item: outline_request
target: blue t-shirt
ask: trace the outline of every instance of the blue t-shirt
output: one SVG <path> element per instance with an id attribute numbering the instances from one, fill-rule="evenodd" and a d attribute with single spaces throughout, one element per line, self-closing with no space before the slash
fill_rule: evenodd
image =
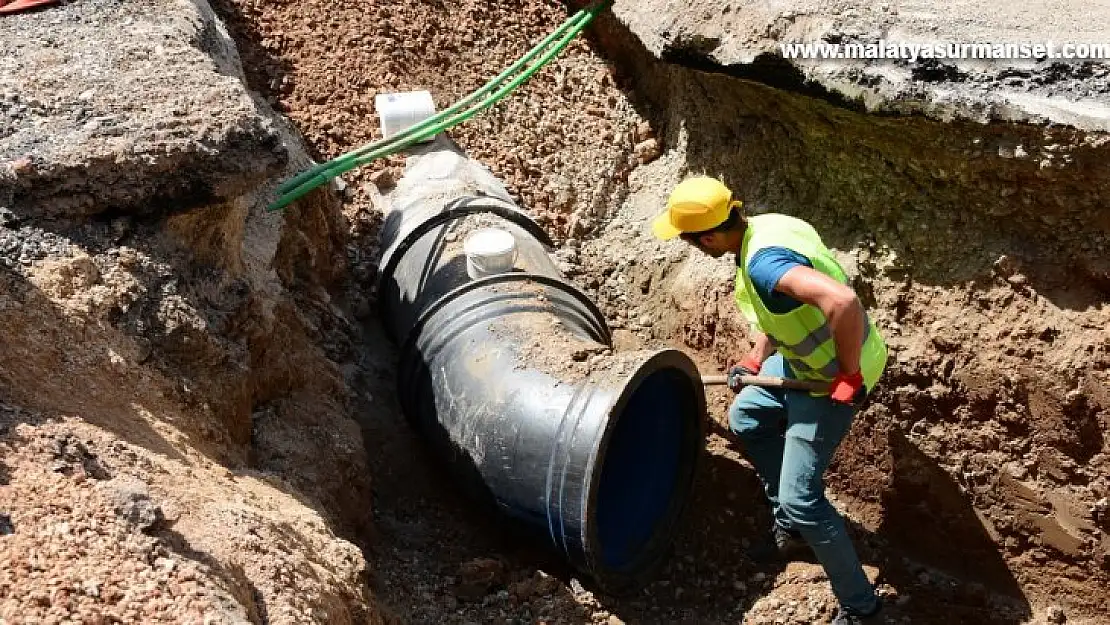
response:
<path id="1" fill-rule="evenodd" d="M 770 312 L 777 314 L 787 313 L 802 305 L 799 301 L 774 289 L 782 276 L 792 268 L 799 265 L 813 267 L 806 257 L 786 247 L 767 247 L 756 252 L 749 263 L 747 269 L 749 277 L 759 297 Z"/>

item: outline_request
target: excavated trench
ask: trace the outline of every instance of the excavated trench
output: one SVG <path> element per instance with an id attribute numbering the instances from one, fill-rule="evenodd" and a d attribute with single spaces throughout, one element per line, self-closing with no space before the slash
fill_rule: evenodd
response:
<path id="1" fill-rule="evenodd" d="M 0 405 L 0 534 L 29 592 L 0 579 L 4 613 L 45 617 L 59 583 L 86 608 L 153 622 L 192 609 L 235 622 L 591 622 L 820 622 L 835 606 L 818 566 L 758 567 L 743 554 L 768 519 L 755 478 L 723 424 L 728 394 L 711 395 L 709 441 L 672 554 L 644 593 L 619 598 L 592 591 L 562 562 L 460 492 L 435 453 L 403 417 L 395 388 L 398 359 L 374 314 L 379 230 L 400 157 L 351 173 L 343 190 L 317 194 L 281 216 L 263 212 L 266 190 L 305 164 L 306 155 L 269 106 L 289 116 L 319 161 L 376 137 L 375 92 L 431 88 L 441 107 L 474 89 L 565 18 L 565 7 L 553 2 L 372 3 L 217 1 L 238 51 L 203 0 L 129 7 L 99 0 L 6 19 L 3 34 L 20 45 L 8 66 L 17 84 L 42 93 L 0 93 L 6 131 L 0 217 L 3 401 Z M 688 37 L 651 53 L 638 34 L 609 14 L 513 97 L 451 133 L 559 243 L 552 260 L 603 311 L 618 351 L 682 348 L 708 372 L 733 360 L 748 343 L 729 296 L 732 268 L 652 240 L 646 226 L 673 183 L 691 171 L 722 175 L 754 212 L 781 211 L 811 220 L 838 252 L 892 348 L 892 361 L 878 393 L 858 420 L 829 474 L 829 486 L 897 623 L 1103 622 L 1110 611 L 1110 441 L 1110 249 L 1110 152 L 1107 135 L 1043 121 L 972 122 L 933 106 L 927 115 L 870 115 L 766 57 L 725 67 L 705 53 L 711 38 Z M 186 602 L 128 591 L 142 575 L 195 591 Z M 76 581 L 69 561 L 39 558 L 43 539 L 54 557 L 83 539 L 94 554 Z M 128 37 L 125 46 L 89 44 L 102 31 Z M 536 331 L 530 350 L 553 338 Z"/>
<path id="2" fill-rule="evenodd" d="M 1105 502 L 1110 490 L 1107 432 L 1110 428 L 1109 266 L 1110 170 L 1106 137 L 1052 124 L 944 122 L 917 116 L 870 116 L 787 82 L 776 88 L 761 83 L 775 68 L 743 73 L 714 66 L 695 50 L 673 49 L 660 61 L 620 22 L 607 16 L 591 34 L 590 44 L 520 97 L 529 104 L 458 132 L 474 156 L 482 157 L 562 243 L 556 259 L 604 310 L 624 348 L 675 346 L 693 354 L 706 372 L 731 360 L 747 343 L 728 296 L 730 269 L 651 240 L 644 225 L 674 181 L 690 171 L 724 176 L 753 211 L 783 211 L 810 220 L 842 255 L 854 285 L 888 337 L 893 357 L 880 391 L 858 420 L 829 474 L 830 487 L 848 516 L 865 562 L 903 622 L 1016 623 L 1067 613 L 1069 622 L 1095 622 L 1110 610 L 1104 590 L 1110 582 L 1110 521 Z M 392 612 L 412 622 L 510 621 L 628 622 L 814 622 L 833 608 L 818 566 L 803 563 L 773 570 L 757 567 L 742 554 L 767 518 L 754 477 L 723 425 L 727 396 L 717 394 L 709 406 L 714 433 L 695 485 L 692 504 L 668 565 L 642 596 L 621 599 L 590 593 L 561 563 L 514 536 L 444 481 L 436 459 L 403 419 L 391 389 L 393 359 L 379 326 L 367 315 L 356 385 L 374 489 L 373 591 Z M 319 103 L 312 97 L 365 66 L 356 53 L 330 57 L 337 68 L 327 73 L 297 73 L 309 48 L 300 35 L 319 29 L 303 16 L 232 2 L 223 10 L 247 59 L 251 85 L 288 112 L 322 157 L 332 156 L 374 126 L 373 118 L 313 119 Z M 515 137 L 521 126 L 574 122 L 547 117 L 578 95 L 622 113 L 604 130 L 622 153 L 616 158 L 576 134 L 535 164 L 490 137 Z M 354 178 L 344 211 L 353 225 L 354 290 L 373 278 L 379 192 L 389 192 L 395 161 Z M 431 62 L 401 79 L 383 77 L 391 89 L 433 87 L 446 100 L 463 90 L 434 73 Z M 607 85 L 586 93 L 589 71 L 609 65 Z M 546 6 L 529 29 L 555 23 L 560 13 Z M 571 96 L 542 111 L 544 88 Z M 591 155 L 568 165 L 576 151 Z M 642 115 L 650 129 L 634 128 Z"/>

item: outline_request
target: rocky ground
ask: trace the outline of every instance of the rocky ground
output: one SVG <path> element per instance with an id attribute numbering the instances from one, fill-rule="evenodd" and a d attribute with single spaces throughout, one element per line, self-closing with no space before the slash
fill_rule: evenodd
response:
<path id="1" fill-rule="evenodd" d="M 263 94 L 300 129 L 322 162 L 381 137 L 373 100 L 378 93 L 428 89 L 440 110 L 480 87 L 569 17 L 564 7 L 555 2 L 457 3 L 449 6 L 383 2 L 370 5 L 301 4 L 276 6 L 263 2 L 218 0 L 215 4 L 225 18 L 242 51 L 249 85 Z M 653 143 L 634 146 L 651 138 L 624 93 L 615 84 L 612 68 L 579 37 L 551 65 L 489 111 L 456 128 L 451 134 L 473 157 L 487 164 L 520 200 L 557 234 L 589 232 L 608 209 L 619 203 L 622 183 L 638 154 L 649 157 L 656 153 Z M 371 179 L 386 188 L 400 173 L 401 157 L 394 157 L 347 174 L 349 214 L 371 208 L 365 183 Z"/>
<path id="2" fill-rule="evenodd" d="M 114 215 L 159 213 L 230 200 L 253 189 L 263 175 L 290 158 L 273 123 L 260 112 L 237 78 L 242 69 L 233 44 L 205 2 L 151 0 L 129 3 L 102 0 L 16 16 L 0 24 L 6 52 L 0 64 L 0 156 L 8 165 L 0 176 L 0 202 L 26 218 L 63 222 L 111 211 Z M 110 31 L 121 33 L 115 45 L 94 45 L 93 33 Z M 143 96 L 143 110 L 137 110 L 139 93 Z"/>
<path id="3" fill-rule="evenodd" d="M 379 92 L 429 88 L 441 109 L 482 84 L 567 17 L 557 2 L 453 3 L 218 0 L 213 4 L 237 50 L 204 2 L 93 0 L 3 20 L 0 36 L 14 45 L 1 86 L 0 311 L 0 556 L 15 564 L 0 573 L 0 621 L 76 613 L 124 620 L 186 622 L 200 611 L 216 622 L 598 623 L 671 622 L 813 623 L 831 615 L 834 600 L 814 563 L 757 567 L 743 553 L 767 519 L 754 476 L 722 423 L 727 393 L 712 394 L 713 436 L 673 558 L 642 596 L 598 595 L 548 554 L 535 551 L 459 494 L 400 414 L 393 389 L 394 356 L 372 313 L 381 197 L 400 173 L 401 156 L 349 173 L 339 199 L 322 193 L 277 216 L 260 208 L 279 179 L 378 137 L 372 97 Z M 871 575 L 891 604 L 892 623 L 1099 623 L 1106 612 L 1110 400 L 1105 211 L 1105 137 L 1058 127 L 992 126 L 874 118 L 768 87 L 655 63 L 664 48 L 637 24 L 665 25 L 712 42 L 712 16 L 618 3 L 616 12 L 500 105 L 451 132 L 452 138 L 491 169 L 559 241 L 558 265 L 603 307 L 622 349 L 668 344 L 685 348 L 710 372 L 734 359 L 746 336 L 730 303 L 728 262 L 692 262 L 680 245 L 653 242 L 646 226 L 671 184 L 690 171 L 721 173 L 755 211 L 782 210 L 812 219 L 839 250 L 894 349 L 886 383 L 845 444 L 829 479 Z M 97 28 L 130 38 L 80 58 Z M 697 62 L 743 63 L 702 45 Z M 308 143 L 307 153 L 269 106 L 286 116 Z M 862 18 L 840 11 L 849 27 Z"/>
<path id="4" fill-rule="evenodd" d="M 229 469 L 198 459 L 191 467 L 139 444 L 128 443 L 78 417 L 53 419 L 5 404 L 0 405 L 2 466 L 0 556 L 6 564 L 0 573 L 0 619 L 7 623 L 64 622 L 77 616 L 88 622 L 228 623 L 269 622 L 365 622 L 372 603 L 364 588 L 364 556 L 351 543 L 336 539 L 327 518 L 307 509 L 268 472 Z"/>
<path id="5" fill-rule="evenodd" d="M 345 264 L 345 231 L 335 198 L 321 194 L 283 216 L 265 215 L 262 201 L 268 181 L 306 163 L 303 145 L 243 84 L 236 49 L 207 4 L 172 0 L 134 3 L 98 0 L 5 17 L 0 26 L 5 55 L 0 120 L 0 393 L 0 570 L 0 620 L 7 622 L 377 622 L 381 618 L 365 583 L 369 567 L 356 543 L 365 534 L 369 477 L 356 421 L 348 417 L 346 382 L 337 362 L 350 341 L 345 313 L 330 304 L 328 289 Z"/>

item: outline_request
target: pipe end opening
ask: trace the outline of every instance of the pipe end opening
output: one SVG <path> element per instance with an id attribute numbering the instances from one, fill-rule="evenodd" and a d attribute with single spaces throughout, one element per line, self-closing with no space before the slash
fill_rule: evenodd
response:
<path id="1" fill-rule="evenodd" d="M 704 392 L 694 382 L 690 367 L 662 366 L 644 376 L 634 376 L 622 400 L 618 401 L 611 416 L 613 423 L 601 457 L 595 507 L 596 564 L 603 574 L 620 585 L 634 585 L 661 563 L 673 539 L 679 518 L 691 491 L 696 462 L 703 441 L 702 418 L 705 408 Z"/>

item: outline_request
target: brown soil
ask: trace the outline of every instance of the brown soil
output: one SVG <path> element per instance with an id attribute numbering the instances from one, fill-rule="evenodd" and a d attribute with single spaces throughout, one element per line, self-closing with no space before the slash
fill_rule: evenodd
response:
<path id="1" fill-rule="evenodd" d="M 614 364 L 613 351 L 603 344 L 583 338 L 564 326 L 553 312 L 522 312 L 500 318 L 490 329 L 495 334 L 508 337 L 520 348 L 517 357 L 517 368 L 535 369 L 568 383 L 575 383 L 589 376 L 594 371 L 606 370 Z M 548 299 L 541 293 L 533 300 L 520 300 L 521 306 L 552 310 Z"/>
<path id="2" fill-rule="evenodd" d="M 373 603 L 361 578 L 365 565 L 362 554 L 352 544 L 335 540 L 327 519 L 309 511 L 273 475 L 247 470 L 231 470 L 198 456 L 185 465 L 179 459 L 119 439 L 113 433 L 79 418 L 53 419 L 0 403 L 0 561 L 0 619 L 10 623 L 63 622 L 77 614 L 87 622 L 184 623 L 307 622 L 326 610 L 332 623 L 373 622 Z"/>
<path id="3" fill-rule="evenodd" d="M 367 562 L 356 544 L 368 522 L 369 476 L 356 422 L 347 415 L 348 390 L 339 364 L 350 344 L 350 321 L 329 299 L 337 278 L 345 273 L 346 226 L 333 195 L 318 193 L 282 216 L 264 214 L 268 178 L 290 174 L 305 155 L 295 136 L 243 88 L 237 54 L 206 3 L 153 1 L 137 4 L 64 3 L 2 20 L 0 39 L 7 51 L 0 140 L 0 528 L 0 620 L 7 622 L 381 622 L 366 582 Z"/>
<path id="4" fill-rule="evenodd" d="M 213 5 L 223 14 L 243 56 L 248 82 L 294 122 L 323 161 L 381 137 L 373 100 L 376 94 L 427 88 L 441 111 L 493 78 L 568 17 L 563 4 L 554 1 L 498 3 L 467 1 L 451 5 L 403 2 L 340 5 L 320 0 L 281 5 L 255 0 L 217 0 Z M 611 67 L 580 36 L 554 61 L 497 106 L 452 130 L 450 135 L 508 185 L 511 194 L 557 234 L 592 229 L 623 188 L 621 182 L 635 162 L 636 125 L 640 122 L 624 93 L 614 86 Z M 384 186 L 399 175 L 403 158 L 399 156 L 347 173 L 351 215 L 370 207 L 368 180 Z"/>

